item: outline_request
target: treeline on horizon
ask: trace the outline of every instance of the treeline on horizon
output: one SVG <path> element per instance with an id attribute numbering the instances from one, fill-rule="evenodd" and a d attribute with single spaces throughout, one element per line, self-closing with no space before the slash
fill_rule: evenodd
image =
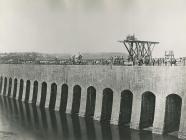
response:
<path id="1" fill-rule="evenodd" d="M 127 58 L 127 54 L 125 53 L 113 52 L 109 52 L 93 53 L 87 53 L 71 54 L 67 54 L 63 53 L 59 54 L 49 54 L 45 53 L 31 52 L 11 52 L 9 53 L 0 53 L 0 61 L 16 60 L 34 60 L 32 61 L 41 60 L 49 60 L 64 59 L 68 59 L 75 55 L 82 55 L 83 59 L 107 59 L 111 57 L 118 56 L 122 57 Z"/>

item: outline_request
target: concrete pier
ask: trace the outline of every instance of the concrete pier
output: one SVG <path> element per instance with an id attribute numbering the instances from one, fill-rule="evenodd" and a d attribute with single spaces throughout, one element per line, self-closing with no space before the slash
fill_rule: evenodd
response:
<path id="1" fill-rule="evenodd" d="M 113 124 L 126 125 L 136 129 L 151 129 L 153 133 L 162 134 L 177 131 L 180 138 L 186 138 L 185 111 L 185 106 L 186 98 L 185 94 L 186 90 L 186 67 L 182 66 L 178 67 L 173 67 L 145 66 L 147 67 L 133 66 L 129 67 L 125 66 L 111 66 L 83 65 L 59 65 L 24 65 L 0 64 L 0 94 L 6 96 L 30 103 L 34 103 L 38 106 L 48 108 L 54 110 L 61 110 L 70 113 L 78 114 L 80 116 L 84 116 L 88 114 L 88 116 L 93 118 L 102 122 L 109 122 Z"/>

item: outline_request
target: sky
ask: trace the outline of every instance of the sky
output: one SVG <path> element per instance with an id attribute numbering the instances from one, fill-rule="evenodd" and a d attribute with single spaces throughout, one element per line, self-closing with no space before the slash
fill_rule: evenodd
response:
<path id="1" fill-rule="evenodd" d="M 123 45 L 116 41 L 122 40 L 129 34 L 135 34 L 138 39 L 141 40 L 157 41 L 161 43 L 155 46 L 153 53 L 154 58 L 164 56 L 165 50 L 173 50 L 176 57 L 186 56 L 186 7 L 185 9 L 186 1 L 184 0 L 0 0 L 0 52 L 29 52 L 54 53 L 68 53 L 75 54 L 85 52 L 90 52 L 94 53 L 99 52 L 127 52 Z"/>

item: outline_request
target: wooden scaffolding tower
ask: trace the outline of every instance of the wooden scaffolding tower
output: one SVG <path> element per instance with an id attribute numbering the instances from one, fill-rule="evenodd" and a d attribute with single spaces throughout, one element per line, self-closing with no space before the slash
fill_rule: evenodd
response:
<path id="1" fill-rule="evenodd" d="M 141 41 L 136 38 L 135 37 L 134 35 L 130 36 L 131 35 L 127 36 L 125 40 L 121 41 L 118 42 L 123 43 L 128 52 L 129 56 L 128 57 L 129 61 L 132 61 L 133 63 L 133 65 L 141 65 L 143 64 L 150 65 L 152 61 L 152 53 L 153 49 L 157 43 L 158 45 L 159 43 L 160 42 L 145 41 Z"/>

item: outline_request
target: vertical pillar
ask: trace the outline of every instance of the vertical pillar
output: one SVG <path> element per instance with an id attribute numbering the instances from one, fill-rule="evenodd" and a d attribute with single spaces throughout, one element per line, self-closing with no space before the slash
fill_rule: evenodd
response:
<path id="1" fill-rule="evenodd" d="M 59 84 L 57 84 L 57 93 L 56 97 L 55 110 L 59 111 L 61 99 L 61 85 Z"/>
<path id="2" fill-rule="evenodd" d="M 65 127 L 69 130 L 67 131 L 68 133 L 68 139 L 70 140 L 75 138 L 75 136 L 73 132 L 74 126 L 72 122 L 72 117 L 67 115 L 66 118 L 66 120 L 62 120 L 63 122 L 66 121 L 66 123 L 63 123 L 67 126 Z M 62 117 L 61 116 L 61 118 L 62 118 Z M 77 139 L 78 139 L 78 138 L 77 137 Z"/>
<path id="3" fill-rule="evenodd" d="M 30 90 L 29 101 L 27 102 L 32 103 L 33 93 L 34 83 L 35 82 L 30 80 Z"/>
<path id="4" fill-rule="evenodd" d="M 186 96 L 184 96 L 182 100 L 182 107 L 181 112 L 180 125 L 179 129 L 178 136 L 180 139 L 186 139 L 186 124 L 185 119 L 186 121 L 185 117 L 186 119 Z"/>
<path id="5" fill-rule="evenodd" d="M 10 96 L 12 99 L 13 97 L 14 85 L 14 78 L 12 78 L 12 86 Z"/>
<path id="6" fill-rule="evenodd" d="M 23 83 L 23 88 L 22 101 L 25 101 L 26 91 L 26 87 L 27 81 L 26 79 Z"/>
<path id="7" fill-rule="evenodd" d="M 120 107 L 121 95 L 118 95 L 118 93 L 113 93 L 113 103 L 112 107 L 111 122 L 113 124 L 118 125 L 119 119 Z"/>
<path id="8" fill-rule="evenodd" d="M 48 132 L 52 132 L 52 123 L 50 113 L 50 111 L 48 110 L 45 111 L 46 118 L 46 122 L 45 122 L 46 124 L 44 124 L 43 125 L 44 128 L 45 126 L 47 123 L 47 133 Z"/>
<path id="9" fill-rule="evenodd" d="M 103 136 L 101 125 L 99 122 L 92 122 L 94 123 L 95 133 L 95 137 L 98 138 L 102 138 Z"/>
<path id="10" fill-rule="evenodd" d="M 9 78 L 7 76 L 7 84 L 5 96 L 9 95 L 8 94 L 9 86 Z"/>
<path id="11" fill-rule="evenodd" d="M 0 93 L 2 95 L 3 95 L 4 83 L 4 77 L 2 75 L 2 87 Z"/>
<path id="12" fill-rule="evenodd" d="M 164 121 L 165 113 L 165 107 L 166 97 L 165 97 L 161 94 L 160 94 L 156 96 L 155 111 L 153 127 L 153 133 L 162 134 L 163 134 Z"/>
<path id="13" fill-rule="evenodd" d="M 22 113 L 24 118 L 24 125 L 25 123 L 27 127 L 28 124 L 31 128 L 32 127 L 28 120 L 28 115 L 30 115 L 30 114 L 29 110 L 30 111 L 27 107 L 26 109 L 26 104 L 24 103 L 21 104 L 22 108 L 22 112 L 23 111 Z M 27 104 L 27 105 L 28 105 L 29 104 Z M 28 110 L 27 111 L 27 109 L 28 109 Z M 29 113 L 28 114 L 28 112 L 29 112 Z"/>
<path id="14" fill-rule="evenodd" d="M 42 114 L 44 115 L 46 115 L 45 112 L 45 110 L 41 110 L 40 108 L 36 108 L 37 113 L 38 117 L 38 125 L 41 130 L 47 129 L 43 126 L 43 119 Z M 47 116 L 43 116 L 45 117 Z M 45 119 L 44 121 L 46 121 Z M 42 111 L 43 111 L 44 112 L 42 112 Z"/>
<path id="15" fill-rule="evenodd" d="M 20 79 L 17 79 L 17 85 L 16 98 L 18 101 L 20 87 Z"/>
<path id="16" fill-rule="evenodd" d="M 132 111 L 131 118 L 130 128 L 135 129 L 139 129 L 139 125 L 141 112 L 141 95 L 139 94 L 134 94 L 133 99 Z"/>
<path id="17" fill-rule="evenodd" d="M 62 125 L 65 125 L 61 123 L 61 119 L 60 112 L 54 112 L 56 117 L 57 124 L 57 128 L 58 132 L 61 132 L 57 134 L 59 134 L 59 138 L 63 138 L 61 137 L 65 134 L 64 133 Z"/>
<path id="18" fill-rule="evenodd" d="M 67 102 L 66 113 L 71 113 L 72 106 L 73 96 L 73 86 L 71 85 L 69 85 L 68 99 Z"/>
<path id="19" fill-rule="evenodd" d="M 42 83 L 38 81 L 38 91 L 36 105 L 39 106 L 40 104 L 41 97 Z"/>
<path id="20" fill-rule="evenodd" d="M 120 130 L 119 126 L 113 126 L 115 127 L 110 127 L 111 131 L 111 134 L 112 138 L 118 140 L 116 139 L 120 140 L 121 138 L 120 137 L 119 128 Z M 130 140 L 130 138 L 128 139 Z M 129 133 L 129 132 L 128 131 L 128 133 Z M 128 137 L 127 136 L 127 138 L 128 138 Z"/>
<path id="21" fill-rule="evenodd" d="M 6 105 L 6 111 L 8 115 L 7 114 L 7 118 L 8 118 L 12 117 L 9 115 L 11 115 L 10 104 L 8 101 L 8 98 L 6 97 L 4 98 Z"/>
<path id="22" fill-rule="evenodd" d="M 28 105 L 30 112 L 29 117 L 30 115 L 30 123 L 31 123 L 35 133 L 36 130 L 34 119 L 34 116 L 33 109 L 32 105 Z"/>
<path id="23" fill-rule="evenodd" d="M 79 116 L 80 116 L 84 117 L 86 108 L 87 94 L 86 88 L 84 87 L 82 87 L 81 90 L 81 96 L 80 105 Z"/>
<path id="24" fill-rule="evenodd" d="M 47 91 L 46 95 L 45 108 L 49 108 L 50 97 L 51 91 L 51 83 L 47 83 Z"/>
<path id="25" fill-rule="evenodd" d="M 89 139 L 87 135 L 86 129 L 86 125 L 85 118 L 79 117 L 80 130 L 82 134 L 81 136 L 81 140 L 88 140 Z M 85 133 L 82 132 L 86 131 L 85 132 Z"/>
<path id="26" fill-rule="evenodd" d="M 98 89 L 96 93 L 96 99 L 95 108 L 94 119 L 96 120 L 100 120 L 101 117 L 102 105 L 103 91 L 99 89 Z"/>

